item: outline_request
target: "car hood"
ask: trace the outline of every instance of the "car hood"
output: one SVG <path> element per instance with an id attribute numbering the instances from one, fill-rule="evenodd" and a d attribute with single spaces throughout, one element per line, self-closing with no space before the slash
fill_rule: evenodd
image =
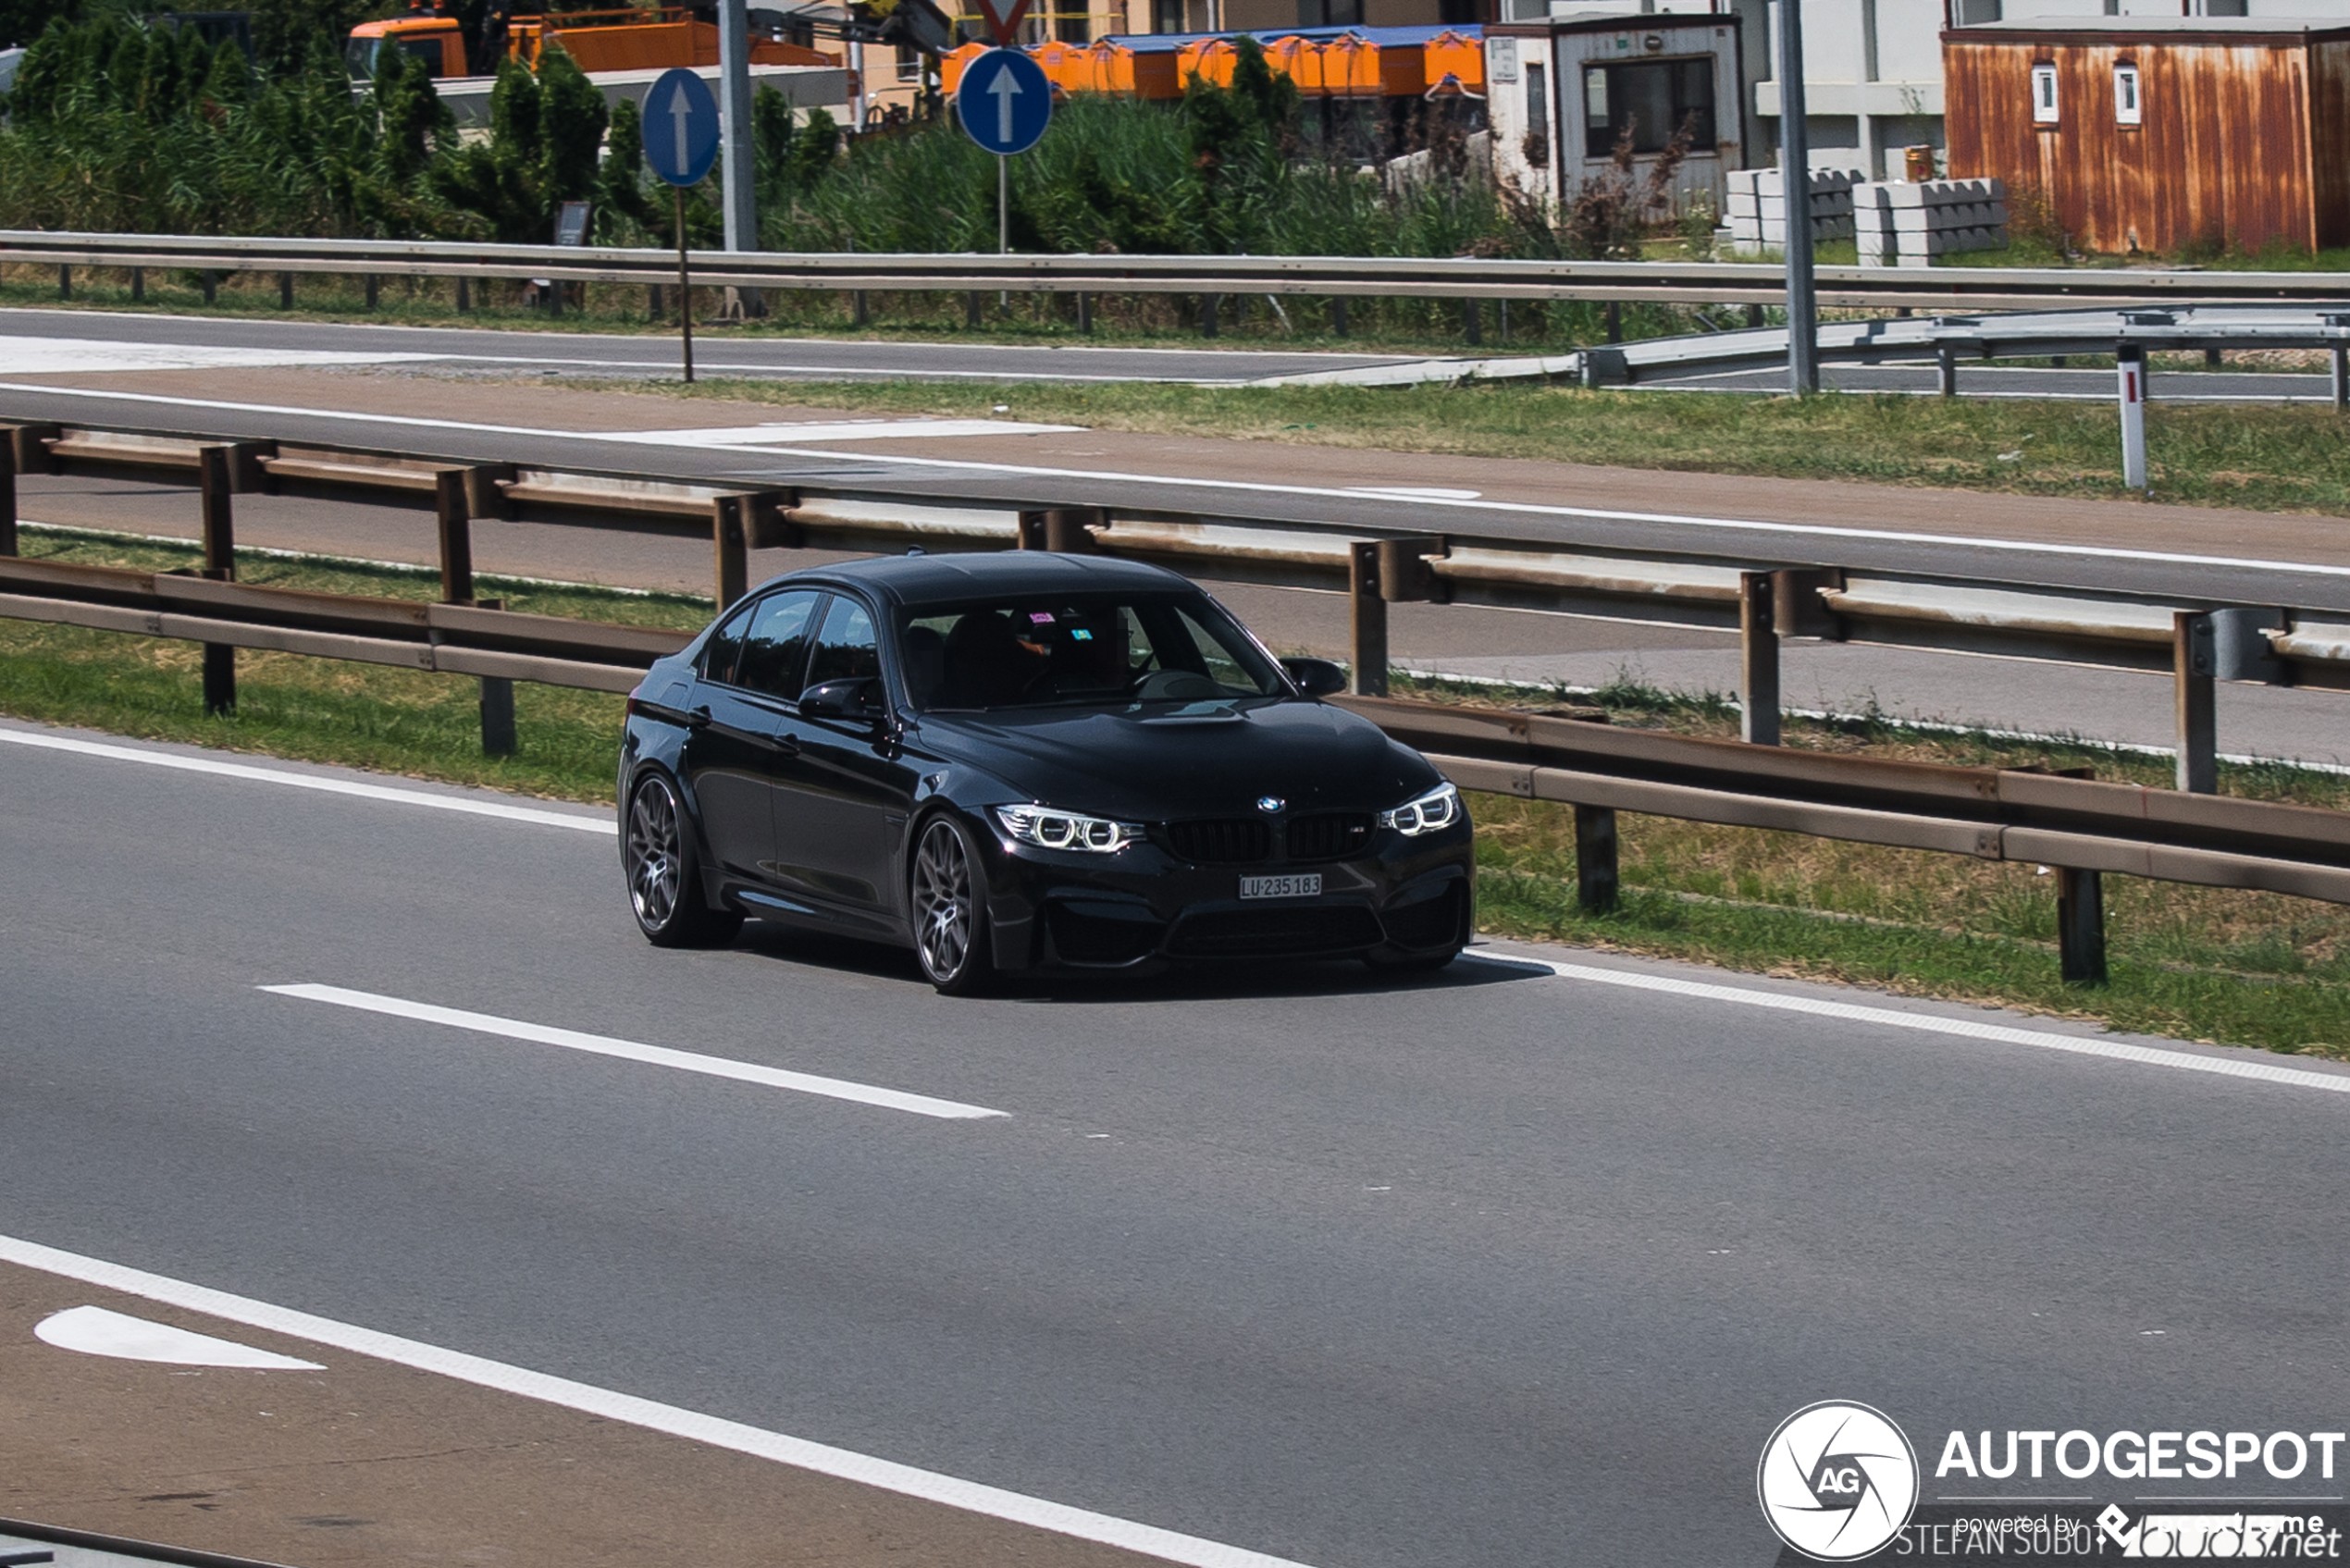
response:
<path id="1" fill-rule="evenodd" d="M 1440 782 L 1433 766 L 1362 718 L 1316 701 L 1273 700 L 1165 705 L 1125 710 L 1029 709 L 979 714 L 931 713 L 920 722 L 922 747 L 981 770 L 1033 800 L 1073 810 L 1141 821 L 1253 814 L 1261 796 L 1279 797 L 1291 813 L 1319 809 L 1379 810 L 1393 807 Z"/>

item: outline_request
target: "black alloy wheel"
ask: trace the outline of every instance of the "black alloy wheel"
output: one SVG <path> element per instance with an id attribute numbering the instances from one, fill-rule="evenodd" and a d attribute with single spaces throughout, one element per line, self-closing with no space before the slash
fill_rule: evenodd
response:
<path id="1" fill-rule="evenodd" d="M 715 945 L 729 940 L 743 923 L 740 914 L 711 909 L 703 898 L 699 865 L 680 801 L 665 777 L 648 773 L 632 792 L 623 834 L 623 859 L 631 909 L 644 935 L 655 945 L 672 947 Z"/>
<path id="2" fill-rule="evenodd" d="M 979 991 L 992 975 L 984 900 L 979 886 L 979 858 L 966 832 L 950 817 L 939 816 L 925 826 L 911 871 L 914 948 L 926 978 L 945 995 L 968 995 Z"/>

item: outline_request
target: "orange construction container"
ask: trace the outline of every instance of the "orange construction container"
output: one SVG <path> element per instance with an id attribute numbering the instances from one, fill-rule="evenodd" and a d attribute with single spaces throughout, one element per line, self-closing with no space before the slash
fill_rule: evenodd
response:
<path id="1" fill-rule="evenodd" d="M 1224 38 L 1207 38 L 1184 45 L 1178 53 L 1177 79 L 1186 89 L 1195 75 L 1218 86 L 1229 87 L 1232 80 L 1238 54 L 1231 41 Z"/>
<path id="2" fill-rule="evenodd" d="M 1055 40 L 1026 49 L 1029 56 L 1042 68 L 1047 79 L 1063 95 L 1084 89 L 1091 71 L 1089 56 L 1084 48 Z"/>
<path id="3" fill-rule="evenodd" d="M 1325 43 L 1320 48 L 1324 94 L 1330 96 L 1379 96 L 1384 90 L 1381 72 L 1383 52 L 1379 45 L 1351 32 Z"/>
<path id="4" fill-rule="evenodd" d="M 1427 92 L 1438 95 L 1484 96 L 1484 52 L 1481 39 L 1449 31 L 1430 38 L 1423 46 L 1424 73 L 1428 85 Z M 1448 77 L 1454 85 L 1451 89 L 1445 86 Z"/>
<path id="5" fill-rule="evenodd" d="M 1318 96 L 1323 94 L 1321 47 L 1316 41 L 1293 36 L 1274 38 L 1265 45 L 1265 54 L 1269 67 L 1276 72 L 1290 77 L 1305 96 Z"/>
<path id="6" fill-rule="evenodd" d="M 1429 80 L 1426 68 L 1423 46 L 1418 44 L 1379 46 L 1377 51 L 1379 92 L 1389 97 L 1418 97 L 1424 94 Z"/>
<path id="7" fill-rule="evenodd" d="M 946 95 L 951 96 L 957 92 L 963 71 L 983 54 L 986 53 L 989 45 L 974 41 L 940 56 L 941 89 Z"/>

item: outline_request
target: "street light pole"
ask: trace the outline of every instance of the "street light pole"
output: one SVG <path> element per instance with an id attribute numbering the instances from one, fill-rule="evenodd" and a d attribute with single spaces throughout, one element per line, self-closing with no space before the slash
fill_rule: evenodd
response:
<path id="1" fill-rule="evenodd" d="M 759 242 L 757 217 L 747 0 L 719 0 L 720 77 L 718 96 L 721 112 L 721 164 L 724 196 L 724 248 L 730 252 L 757 250 Z M 745 315 L 761 315 L 757 290 L 745 290 L 738 294 Z"/>
<path id="2" fill-rule="evenodd" d="M 1785 265 L 1788 348 L 1789 391 L 1799 396 L 1819 391 L 1813 258 L 1800 0 L 1777 0 L 1780 91 L 1780 167 L 1786 210 Z"/>

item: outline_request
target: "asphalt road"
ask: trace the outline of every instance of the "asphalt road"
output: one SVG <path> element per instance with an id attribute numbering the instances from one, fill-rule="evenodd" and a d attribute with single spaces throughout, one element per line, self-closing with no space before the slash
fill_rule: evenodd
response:
<path id="1" fill-rule="evenodd" d="M 422 327 L 69 310 L 0 310 L 0 338 L 47 339 L 88 345 L 137 344 L 153 363 L 171 358 L 170 350 L 325 359 L 430 362 L 440 371 L 577 377 L 677 377 L 681 352 L 674 335 Z M 1258 378 L 1411 363 L 1416 356 L 1313 352 L 915 342 L 739 335 L 713 327 L 697 335 L 696 369 L 702 376 L 828 380 L 868 378 L 1004 381 L 1160 381 L 1235 384 Z M 0 341 L 0 375 L 22 373 L 28 348 Z"/>
<path id="2" fill-rule="evenodd" d="M 2025 1023 L 1978 1011 L 1884 1001 L 1893 1019 L 1819 1008 L 1851 994 L 1757 979 L 1671 990 L 1699 971 L 1555 951 L 1571 974 L 1488 952 L 1426 983 L 1374 983 L 1352 967 L 944 1001 L 895 955 L 758 932 L 716 955 L 654 952 L 625 918 L 612 840 L 599 833 L 0 744 L 0 935 L 7 1027 L 0 1031 L 1 1232 L 418 1340 L 1328 1568 L 1764 1563 L 1776 1556 L 1752 1500 L 1757 1452 L 1784 1415 L 1831 1395 L 1891 1411 L 1928 1457 L 1947 1428 L 2343 1427 L 2339 1218 L 2349 1106 L 2331 1068 L 2266 1082 L 1899 1027 L 1901 1018 Z M 684 1073 L 261 992 L 291 982 L 333 985 L 933 1095 L 1009 1113 L 958 1121 Z M 2034 1022 L 2023 1041 L 2080 1043 L 2082 1029 Z M 2239 1061 L 2186 1046 L 2163 1060 Z"/>

